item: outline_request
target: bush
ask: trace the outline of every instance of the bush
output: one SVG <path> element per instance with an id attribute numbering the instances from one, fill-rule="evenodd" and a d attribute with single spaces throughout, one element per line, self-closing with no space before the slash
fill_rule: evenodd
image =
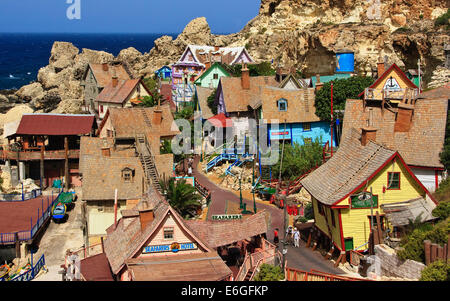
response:
<path id="1" fill-rule="evenodd" d="M 422 271 L 420 281 L 450 281 L 450 265 L 446 263 L 443 261 L 436 261 L 434 262 L 428 266 Z"/>
<path id="2" fill-rule="evenodd" d="M 215 97 L 217 92 L 217 88 L 216 88 L 207 99 L 207 104 L 211 111 L 213 115 L 216 115 L 217 113 L 217 105 L 215 103 Z"/>
<path id="3" fill-rule="evenodd" d="M 297 219 L 297 222 L 304 223 L 308 222 L 309 219 L 305 217 L 301 216 Z"/>
<path id="4" fill-rule="evenodd" d="M 305 218 L 309 220 L 314 219 L 314 212 L 312 202 L 305 204 L 304 214 Z"/>
<path id="5" fill-rule="evenodd" d="M 450 216 L 450 201 L 444 201 L 440 203 L 439 204 L 437 207 L 433 209 L 432 214 L 434 216 L 442 220 L 444 220 Z"/>
<path id="6" fill-rule="evenodd" d="M 279 281 L 284 279 L 284 274 L 281 269 L 280 267 L 267 264 L 262 264 L 258 273 L 254 278 L 254 281 Z"/>
<path id="7" fill-rule="evenodd" d="M 449 21 L 450 17 L 450 9 L 448 9 L 446 13 L 438 17 L 435 21 L 435 25 L 436 27 L 443 26 L 449 27 L 450 23 Z"/>

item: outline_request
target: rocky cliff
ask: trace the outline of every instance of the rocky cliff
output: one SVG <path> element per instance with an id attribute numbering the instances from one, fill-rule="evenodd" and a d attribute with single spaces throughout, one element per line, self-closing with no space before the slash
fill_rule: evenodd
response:
<path id="1" fill-rule="evenodd" d="M 387 58 L 389 63 L 395 63 L 401 67 L 416 69 L 418 58 L 425 73 L 425 82 L 432 81 L 433 71 L 444 62 L 444 44 L 450 44 L 450 32 L 444 28 L 435 28 L 434 19 L 446 12 L 449 0 L 418 1 L 403 0 L 261 0 L 260 13 L 238 33 L 227 35 L 213 35 L 205 18 L 198 18 L 190 22 L 176 40 L 169 36 L 163 36 L 156 40 L 154 48 L 143 54 L 131 47 L 123 50 L 114 58 L 113 54 L 85 49 L 81 51 L 68 42 L 54 42 L 48 65 L 39 71 L 37 82 L 23 87 L 13 95 L 6 96 L 10 102 L 27 102 L 33 110 L 46 112 L 79 113 L 83 95 L 80 80 L 88 62 L 102 63 L 114 59 L 124 61 L 135 76 L 148 76 L 163 65 L 175 62 L 188 44 L 206 44 L 220 46 L 230 46 L 245 45 L 253 57 L 258 61 L 269 61 L 273 59 L 276 64 L 296 67 L 308 76 L 318 73 L 331 73 L 335 60 L 335 52 L 344 49 L 354 51 L 356 71 L 370 76 L 374 70 L 379 57 Z M 433 79 L 450 80 L 447 73 L 444 77 L 435 75 Z M 2 111 L 9 108 L 7 103 Z M 5 96 L 0 101 L 5 104 Z"/>

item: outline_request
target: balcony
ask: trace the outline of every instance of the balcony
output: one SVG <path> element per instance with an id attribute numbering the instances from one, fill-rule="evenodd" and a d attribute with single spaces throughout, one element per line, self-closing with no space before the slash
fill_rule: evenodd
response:
<path id="1" fill-rule="evenodd" d="M 406 99 L 416 100 L 419 94 L 419 89 L 409 89 L 411 88 L 393 90 L 383 89 L 378 89 L 366 88 L 364 92 L 364 100 L 374 100 L 376 101 L 389 100 L 392 102 L 401 102 L 406 96 Z"/>
<path id="2" fill-rule="evenodd" d="M 19 152 L 7 150 L 0 150 L 0 154 L 3 160 L 7 160 L 7 159 L 11 160 L 26 161 L 35 161 L 41 159 L 41 150 L 32 151 L 28 150 L 29 151 L 21 151 Z M 44 160 L 65 160 L 65 150 L 56 150 L 52 151 L 44 150 Z M 80 150 L 79 149 L 75 150 L 68 150 L 68 159 L 79 159 L 80 155 Z"/>

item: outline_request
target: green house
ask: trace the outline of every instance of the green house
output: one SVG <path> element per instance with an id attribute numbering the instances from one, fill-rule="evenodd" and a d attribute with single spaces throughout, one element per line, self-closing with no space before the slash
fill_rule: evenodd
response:
<path id="1" fill-rule="evenodd" d="M 231 76 L 229 72 L 225 70 L 225 69 L 220 63 L 216 62 L 209 68 L 199 77 L 196 79 L 194 83 L 195 85 L 207 88 L 217 88 L 221 77 L 229 77 Z"/>

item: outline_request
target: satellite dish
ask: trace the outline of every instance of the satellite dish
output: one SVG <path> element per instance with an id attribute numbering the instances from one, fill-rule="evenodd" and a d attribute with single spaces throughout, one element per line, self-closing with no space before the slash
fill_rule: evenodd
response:
<path id="1" fill-rule="evenodd" d="M 362 201 L 366 201 L 371 199 L 372 197 L 372 195 L 368 192 L 362 192 L 362 193 L 358 195 L 358 199 Z"/>

